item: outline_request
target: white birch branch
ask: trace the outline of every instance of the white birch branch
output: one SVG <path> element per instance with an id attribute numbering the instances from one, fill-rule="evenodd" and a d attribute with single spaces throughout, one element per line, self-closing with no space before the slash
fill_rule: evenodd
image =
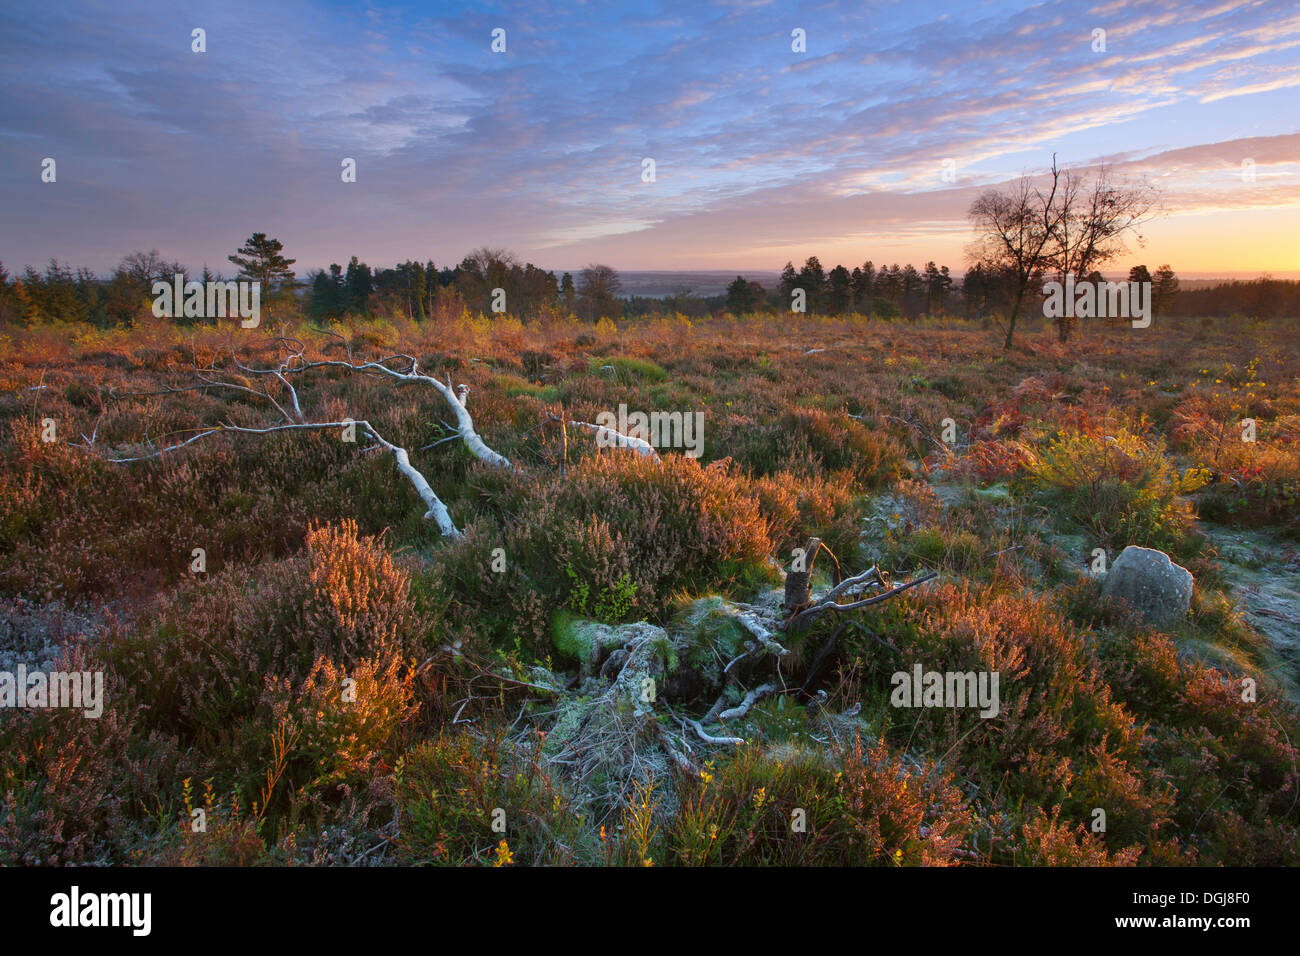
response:
<path id="1" fill-rule="evenodd" d="M 619 447 L 630 448 L 640 455 L 658 461 L 660 457 L 653 445 L 643 439 L 622 434 L 614 429 L 590 423 L 577 421 L 572 421 L 568 424 L 574 427 L 592 430 L 596 435 L 598 442 L 608 442 Z"/>
<path id="2" fill-rule="evenodd" d="M 451 407 L 457 421 L 457 430 L 468 449 L 479 459 L 490 465 L 514 471 L 516 467 L 504 456 L 489 447 L 478 434 L 464 402 L 459 399 L 449 384 L 418 372 L 416 361 L 413 356 L 401 355 L 381 360 L 359 364 L 334 360 L 304 363 L 283 370 L 295 373 L 318 367 L 339 367 L 358 372 L 371 372 L 388 376 L 401 383 L 417 383 L 431 385 L 441 394 Z M 382 363 L 401 357 L 411 362 L 411 372 L 401 372 Z"/>
<path id="3" fill-rule="evenodd" d="M 359 426 L 377 445 L 392 453 L 399 470 L 410 482 L 428 509 L 424 517 L 435 519 L 443 536 L 458 540 L 463 536 L 455 526 L 445 505 L 438 497 L 422 474 L 410 464 L 408 450 L 385 440 L 366 420 L 342 420 L 329 422 L 312 422 L 278 425 L 256 428 L 223 424 L 210 427 L 185 440 L 144 455 L 114 458 L 101 456 L 106 462 L 119 464 L 139 462 L 177 451 L 202 438 L 225 432 L 262 435 L 287 431 L 341 429 L 351 425 Z"/>
<path id="4" fill-rule="evenodd" d="M 780 686 L 774 683 L 766 683 L 749 691 L 736 707 L 721 711 L 718 715 L 720 719 L 725 720 L 737 719 L 745 716 L 757 701 L 770 695 L 780 689 Z"/>

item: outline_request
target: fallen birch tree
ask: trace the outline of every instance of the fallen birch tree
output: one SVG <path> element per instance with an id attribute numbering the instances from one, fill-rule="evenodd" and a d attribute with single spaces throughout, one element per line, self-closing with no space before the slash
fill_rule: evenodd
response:
<path id="1" fill-rule="evenodd" d="M 149 396 L 218 389 L 261 398 L 284 419 L 283 423 L 261 427 L 240 426 L 226 421 L 202 427 L 192 436 L 161 448 L 151 448 L 147 453 L 133 455 L 99 452 L 93 435 L 78 446 L 111 463 L 125 464 L 147 460 L 178 451 L 204 438 L 225 433 L 252 435 L 357 428 L 374 444 L 362 451 L 381 449 L 391 454 L 397 467 L 426 506 L 425 518 L 434 520 L 443 536 L 456 540 L 462 537 L 448 510 L 423 473 L 412 464 L 409 450 L 390 442 L 366 419 L 310 420 L 304 412 L 295 380 L 317 370 L 334 370 L 391 380 L 397 385 L 421 385 L 435 389 L 451 409 L 456 424 L 441 423 L 452 433 L 425 448 L 458 438 L 476 459 L 496 469 L 519 470 L 509 459 L 489 446 L 480 436 L 466 405 L 470 386 L 462 384 L 453 389 L 450 377 L 445 381 L 421 372 L 416 357 L 400 352 L 379 359 L 361 362 L 353 361 L 351 343 L 344 338 L 349 360 L 327 359 L 307 360 L 305 343 L 282 335 L 277 341 L 287 352 L 275 366 L 257 367 L 242 363 L 232 348 L 230 355 L 235 370 L 254 381 L 275 382 L 285 390 L 287 399 L 277 397 L 269 385 L 258 388 L 222 377 L 215 363 L 190 368 L 194 383 L 149 391 L 120 393 L 131 396 Z M 657 451 L 642 439 L 622 434 L 610 428 L 575 421 L 572 426 L 595 430 L 602 443 L 630 449 L 658 460 Z"/>

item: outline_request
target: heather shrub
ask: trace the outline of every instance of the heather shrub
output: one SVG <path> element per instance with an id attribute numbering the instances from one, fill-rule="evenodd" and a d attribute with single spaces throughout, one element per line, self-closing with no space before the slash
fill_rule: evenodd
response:
<path id="1" fill-rule="evenodd" d="M 146 850 L 139 862 L 152 866 L 247 866 L 283 864 L 290 861 L 279 847 L 269 847 L 264 835 L 264 819 L 242 806 L 237 792 L 220 799 L 210 779 L 204 782 L 202 796 L 196 799 L 191 779 L 187 777 L 182 783 L 181 807 L 172 825 L 164 829 Z M 196 810 L 202 813 L 203 827 L 197 830 L 194 825 Z M 292 836 L 283 842 L 292 845 Z"/>
<path id="2" fill-rule="evenodd" d="M 1261 443 L 1236 442 L 1228 446 L 1229 452 L 1203 456 L 1208 465 L 1214 468 L 1219 480 L 1197 497 L 1197 513 L 1203 518 L 1237 526 L 1266 527 L 1291 538 L 1300 538 L 1300 443 L 1291 444 L 1271 443 L 1266 435 Z"/>
<path id="3" fill-rule="evenodd" d="M 560 865 L 576 863 L 586 851 L 582 815 L 561 783 L 550 776 L 536 757 L 514 749 L 500 734 L 449 733 L 417 745 L 402 756 L 393 773 L 398 833 L 395 842 L 399 862 L 416 865 Z M 493 823 L 504 824 L 504 833 L 493 829 Z"/>
<path id="4" fill-rule="evenodd" d="M 1241 526 L 1267 526 L 1292 537 L 1300 536 L 1300 415 L 1281 415 L 1265 421 L 1265 409 L 1254 411 L 1229 402 L 1226 396 L 1197 395 L 1184 399 L 1172 412 L 1169 428 L 1172 443 L 1210 473 L 1214 480 L 1197 498 L 1198 516 L 1222 523 Z M 1245 441 L 1247 417 L 1255 419 L 1254 441 Z"/>
<path id="5" fill-rule="evenodd" d="M 892 646 L 886 655 L 875 641 L 862 639 L 863 680 L 876 685 L 879 695 L 873 711 L 886 726 L 886 738 L 928 753 L 945 753 L 953 768 L 1004 800 L 1059 804 L 1082 820 L 1091 809 L 1122 792 L 1125 811 L 1112 820 L 1110 838 L 1123 845 L 1155 838 L 1168 816 L 1170 797 L 1161 790 L 1143 784 L 1142 734 L 1110 691 L 1083 636 L 1041 600 L 983 589 L 969 590 L 948 585 L 930 588 L 914 599 L 889 602 L 878 617 L 877 632 Z M 924 671 L 999 673 L 999 713 L 983 718 L 976 707 L 899 709 L 889 705 L 892 673 L 910 673 L 918 662 Z"/>
<path id="6" fill-rule="evenodd" d="M 389 645 L 412 657 L 423 645 L 427 623 L 408 602 L 409 577 L 374 539 L 358 536 L 355 524 L 347 521 L 338 528 L 318 527 L 311 530 L 303 550 L 289 559 L 265 563 L 251 572 L 224 571 L 205 581 L 190 581 L 160 604 L 151 629 L 119 634 L 113 645 L 113 662 L 142 688 L 153 720 L 194 727 L 218 725 L 223 707 L 245 701 L 249 687 L 260 688 L 266 675 L 304 678 L 320 656 L 341 663 L 356 661 L 377 647 Z"/>
<path id="7" fill-rule="evenodd" d="M 11 423 L 12 466 L 0 472 L 0 587 L 12 593 L 53 594 L 70 598 L 153 589 L 187 572 L 192 547 L 203 546 L 209 553 L 209 570 L 253 561 L 260 555 L 281 555 L 300 542 L 307 523 L 305 512 L 288 487 L 283 497 L 275 493 L 286 484 L 238 456 L 229 443 L 215 438 L 183 455 L 128 465 L 109 465 L 63 442 L 43 443 L 29 424 Z M 283 468 L 307 470 L 294 449 L 298 442 L 279 443 Z"/>
<path id="8" fill-rule="evenodd" d="M 563 592 L 541 592 L 535 587 L 530 563 L 524 560 L 529 544 L 523 531 L 484 521 L 466 528 L 463 539 L 443 543 L 432 553 L 432 567 L 417 579 L 420 591 L 427 594 L 447 639 L 474 650 L 517 646 L 538 657 L 544 656 L 550 617 Z M 504 570 L 494 570 L 504 560 Z"/>
<path id="9" fill-rule="evenodd" d="M 408 599 L 409 579 L 374 539 L 358 536 L 353 523 L 312 529 L 303 551 L 291 558 L 262 565 L 252 578 L 227 572 L 187 586 L 161 604 L 152 627 L 115 634 L 109 648 L 114 667 L 135 687 L 146 709 L 146 726 L 175 734 L 192 749 L 190 760 L 197 777 L 218 776 L 221 789 L 236 788 L 265 807 L 294 789 L 316 789 L 363 773 L 380 761 L 380 753 L 411 711 L 410 665 L 419 660 L 431 622 Z"/>
<path id="10" fill-rule="evenodd" d="M 416 713 L 411 673 L 412 661 L 406 661 L 390 649 L 381 647 L 371 656 L 358 660 L 350 669 L 320 657 L 300 686 L 285 677 L 267 681 L 268 712 L 262 719 L 263 725 L 287 725 L 295 740 L 293 757 L 302 767 L 291 767 L 290 781 L 308 780 L 303 786 L 312 789 L 364 777 L 384 760 L 385 749 L 405 722 Z"/>
<path id="11" fill-rule="evenodd" d="M 775 555 L 782 557 L 788 556 L 794 548 L 805 546 L 809 537 L 818 536 L 835 555 L 847 557 L 853 553 L 859 538 L 859 509 L 852 491 L 844 485 L 820 476 L 799 477 L 783 472 L 756 478 L 751 485 L 763 516 L 767 521 Z"/>
<path id="12" fill-rule="evenodd" d="M 819 409 L 790 408 L 774 422 L 750 428 L 734 436 L 720 449 L 759 476 L 788 471 L 799 474 L 847 472 L 855 483 L 868 488 L 878 487 L 905 472 L 905 454 L 894 438 L 881 431 L 871 429 L 845 414 L 832 414 Z"/>
<path id="13" fill-rule="evenodd" d="M 591 596 L 624 593 L 634 594 L 628 613 L 652 615 L 665 611 L 675 591 L 718 589 L 766 575 L 766 560 L 772 547 L 757 500 L 748 492 L 744 478 L 717 467 L 702 467 L 696 460 L 670 454 L 657 462 L 632 454 L 616 452 L 583 460 L 564 477 L 538 488 L 526 524 L 518 526 L 506 552 L 525 564 L 537 591 L 568 597 L 584 585 Z"/>
<path id="14" fill-rule="evenodd" d="M 677 591 L 751 587 L 770 578 L 768 528 L 744 477 L 679 456 L 667 455 L 659 463 L 623 451 L 591 456 L 572 465 L 566 475 L 528 481 L 475 474 L 496 492 L 506 514 L 468 526 L 461 541 L 445 542 L 433 553 L 438 572 L 423 576 L 435 605 L 445 609 L 443 628 L 468 642 L 518 648 L 540 657 L 548 652 L 551 617 L 562 607 L 612 623 L 628 617 L 661 615 Z"/>
<path id="15" fill-rule="evenodd" d="M 860 738 L 844 753 L 842 775 L 838 781 L 844 812 L 850 865 L 951 865 L 970 832 L 971 821 L 966 799 L 953 784 L 952 774 L 940 772 L 933 763 L 908 764 L 879 739 L 865 756 Z"/>
<path id="16" fill-rule="evenodd" d="M 1079 743 L 1095 741 L 1125 724 L 1110 713 L 1105 693 L 1081 636 L 1043 602 L 1022 596 L 947 585 L 928 586 L 915 599 L 888 602 L 878 615 L 880 633 L 898 649 L 885 660 L 869 657 L 866 673 L 880 679 L 881 694 L 890 694 L 890 676 L 921 662 L 924 670 L 1000 673 L 1000 709 L 997 717 L 983 720 L 973 708 L 958 712 L 926 707 L 913 711 L 894 711 L 897 719 L 921 738 L 933 737 L 932 743 L 943 752 L 964 732 L 971 733 L 954 753 L 968 755 L 976 765 L 984 764 L 994 771 L 1025 759 L 1031 749 L 1046 750 L 1075 735 Z"/>
<path id="17" fill-rule="evenodd" d="M 1088 832 L 1082 823 L 1071 824 L 1060 819 L 1060 807 L 1055 807 L 1050 815 L 1039 808 L 1034 808 L 1031 817 L 1022 826 L 1021 839 L 1013 853 L 1014 863 L 1024 866 L 1082 866 L 1095 867 L 1136 865 L 1142 849 L 1136 846 L 1126 847 L 1113 853 L 1108 850 L 1104 839 Z"/>
<path id="18" fill-rule="evenodd" d="M 1261 681 L 1256 702 L 1243 699 L 1243 680 L 1182 656 L 1168 637 L 1142 632 L 1134 637 L 1104 642 L 1102 660 L 1114 695 L 1138 718 L 1148 722 L 1149 760 L 1181 795 L 1172 810 L 1180 838 L 1199 853 L 1201 862 L 1243 865 L 1277 863 L 1293 858 L 1300 841 L 1300 778 L 1296 745 L 1297 715 L 1293 706 L 1270 693 Z M 1202 816 L 1204 806 L 1194 798 L 1214 791 L 1222 812 L 1212 820 Z"/>
<path id="19" fill-rule="evenodd" d="M 88 719 L 81 710 L 58 708 L 0 711 L 0 865 L 48 865 L 128 862 L 130 853 L 144 842 L 150 830 L 147 820 L 176 781 L 177 751 L 174 741 L 165 735 L 141 731 L 139 706 L 129 688 L 109 671 L 104 680 L 102 715 Z M 57 671 L 103 671 L 104 665 L 81 647 L 69 646 L 54 666 Z"/>
<path id="20" fill-rule="evenodd" d="M 1032 451 L 1023 443 L 1012 440 L 977 440 L 957 460 L 953 470 L 954 474 L 969 476 L 981 484 L 987 484 L 1004 481 L 1020 475 L 1033 460 Z"/>
<path id="21" fill-rule="evenodd" d="M 954 862 L 971 823 L 965 800 L 949 778 L 930 765 L 913 767 L 879 741 L 865 752 L 860 739 L 830 756 L 788 745 L 765 751 L 752 745 L 709 767 L 698 779 L 686 783 L 681 805 L 664 836 L 673 862 L 691 865 L 941 865 Z"/>

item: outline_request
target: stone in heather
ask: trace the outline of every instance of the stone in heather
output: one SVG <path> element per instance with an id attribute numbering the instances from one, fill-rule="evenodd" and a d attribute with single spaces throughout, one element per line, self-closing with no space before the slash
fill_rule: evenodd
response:
<path id="1" fill-rule="evenodd" d="M 1129 546 L 1124 549 L 1107 573 L 1102 590 L 1104 596 L 1122 598 L 1148 623 L 1161 627 L 1170 626 L 1182 618 L 1189 609 L 1193 590 L 1194 578 L 1188 570 L 1172 562 L 1168 555 L 1158 550 Z"/>

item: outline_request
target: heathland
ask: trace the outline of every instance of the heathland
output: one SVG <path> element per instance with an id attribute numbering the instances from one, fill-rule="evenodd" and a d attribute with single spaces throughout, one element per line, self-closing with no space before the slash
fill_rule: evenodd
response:
<path id="1" fill-rule="evenodd" d="M 434 316 L 185 327 L 145 317 L 128 329 L 12 324 L 0 336 L 0 585 L 7 636 L 2 665 L 105 673 L 103 716 L 50 708 L 0 712 L 0 862 L 423 864 L 1292 864 L 1300 862 L 1300 655 L 1300 384 L 1294 319 L 1162 316 L 1150 328 L 1083 320 L 1069 341 L 1030 321 L 1010 350 L 987 321 L 754 314 L 583 321 L 557 313 L 532 321 L 467 312 Z M 1157 627 L 1102 591 L 1099 568 L 1131 544 L 1163 551 L 1196 578 L 1190 609 L 1178 622 Z M 700 415 L 703 454 L 600 447 L 587 424 L 618 408 Z M 936 575 L 880 603 L 820 614 L 789 628 L 780 590 L 813 538 L 812 593 L 876 567 L 875 591 Z M 999 673 L 999 710 L 892 707 L 891 675 L 925 671 Z M 444 533 L 394 447 L 442 503 L 455 534 Z M 454 400 L 506 466 L 475 454 Z M 436 378 L 447 390 L 363 365 Z"/>

